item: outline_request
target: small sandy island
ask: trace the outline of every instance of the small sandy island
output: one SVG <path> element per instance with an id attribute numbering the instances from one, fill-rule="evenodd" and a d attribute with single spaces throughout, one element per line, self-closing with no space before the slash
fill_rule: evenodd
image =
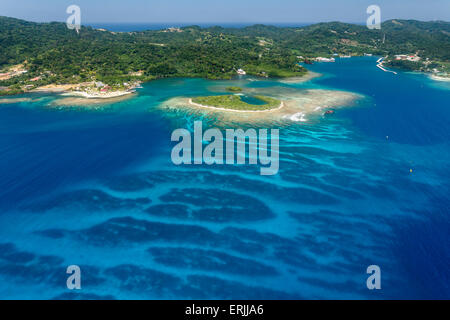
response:
<path id="1" fill-rule="evenodd" d="M 304 122 L 308 121 L 315 116 L 323 115 L 326 111 L 352 105 L 356 99 L 361 98 L 361 96 L 350 92 L 318 89 L 302 90 L 276 87 L 274 88 L 264 88 L 264 92 L 258 90 L 258 94 L 268 95 L 281 101 L 280 107 L 264 110 L 234 110 L 202 105 L 192 102 L 192 98 L 180 97 L 170 99 L 161 104 L 160 108 L 167 110 L 176 112 L 181 110 L 190 113 L 210 115 L 223 122 L 239 122 L 244 123 L 267 122 Z"/>

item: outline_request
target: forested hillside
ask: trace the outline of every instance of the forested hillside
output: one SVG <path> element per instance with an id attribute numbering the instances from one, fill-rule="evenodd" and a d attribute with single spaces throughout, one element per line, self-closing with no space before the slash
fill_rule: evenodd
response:
<path id="1" fill-rule="evenodd" d="M 298 65 L 301 56 L 308 58 L 335 54 L 358 55 L 365 53 L 387 55 L 416 53 L 424 59 L 434 60 L 437 67 L 446 66 L 450 60 L 450 22 L 424 22 L 405 20 L 393 20 L 383 23 L 381 30 L 370 30 L 364 26 L 336 22 L 316 24 L 300 28 L 283 28 L 261 25 L 235 29 L 218 27 L 204 28 L 193 26 L 180 29 L 123 33 L 96 30 L 90 27 L 82 27 L 80 34 L 68 29 L 64 23 L 34 23 L 0 16 L 0 69 L 6 70 L 9 66 L 23 64 L 28 73 L 0 82 L 0 86 L 19 87 L 33 77 L 40 77 L 36 84 L 59 83 L 76 83 L 84 81 L 100 80 L 111 84 L 135 79 L 144 80 L 166 77 L 201 77 L 215 79 L 232 77 L 242 67 L 248 74 L 273 77 L 297 76 L 305 73 L 305 69 Z M 420 63 L 408 68 L 421 69 Z"/>

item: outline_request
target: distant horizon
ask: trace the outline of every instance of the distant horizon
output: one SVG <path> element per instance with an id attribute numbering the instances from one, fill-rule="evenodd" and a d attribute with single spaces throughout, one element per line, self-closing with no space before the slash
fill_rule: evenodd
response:
<path id="1" fill-rule="evenodd" d="M 308 25 L 322 23 L 338 22 L 343 23 L 352 24 L 365 25 L 367 21 L 348 21 L 340 20 L 294 21 L 168 21 L 112 21 L 82 21 L 83 26 L 95 24 L 114 24 L 118 25 L 143 24 L 180 24 L 187 25 L 185 24 L 212 25 L 216 24 L 221 25 L 253 25 L 257 24 L 274 25 Z M 424 22 L 446 22 L 450 23 L 450 20 L 436 19 L 400 18 L 391 18 L 387 19 L 381 19 L 382 24 L 387 21 L 398 20 L 410 20 Z M 54 22 L 65 23 L 67 20 L 39 20 L 20 18 L 22 17 L 9 16 L 0 14 L 0 17 L 5 17 L 37 23 L 52 23 Z"/>

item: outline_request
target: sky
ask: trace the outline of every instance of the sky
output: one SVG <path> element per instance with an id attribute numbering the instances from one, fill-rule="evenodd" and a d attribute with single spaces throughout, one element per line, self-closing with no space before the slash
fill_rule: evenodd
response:
<path id="1" fill-rule="evenodd" d="M 36 22 L 65 21 L 69 15 L 65 9 L 70 5 L 75 4 L 81 8 L 82 24 L 103 22 L 108 23 L 153 23 L 182 22 L 213 23 L 302 23 L 336 21 L 360 23 L 365 22 L 368 16 L 366 10 L 368 6 L 374 4 L 380 7 L 382 21 L 395 18 L 402 19 L 414 19 L 426 21 L 435 20 L 441 20 L 450 21 L 450 0 L 281 0 L 0 0 L 0 16 L 13 17 Z"/>

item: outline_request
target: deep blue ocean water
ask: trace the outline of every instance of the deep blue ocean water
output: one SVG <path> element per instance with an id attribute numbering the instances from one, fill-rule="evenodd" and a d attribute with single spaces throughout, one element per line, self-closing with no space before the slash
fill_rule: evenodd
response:
<path id="1" fill-rule="evenodd" d="M 135 97 L 100 108 L 55 108 L 52 104 L 62 98 L 56 95 L 28 95 L 33 101 L 0 103 L 0 298 L 75 299 L 347 299 L 446 299 L 450 298 L 450 197 L 450 89 L 448 84 L 435 82 L 423 75 L 401 72 L 397 75 L 376 69 L 376 57 L 363 57 L 307 66 L 324 76 L 305 83 L 290 84 L 248 77 L 227 81 L 211 81 L 199 79 L 168 79 L 146 83 Z M 286 122 L 280 129 L 280 172 L 274 176 L 261 176 L 255 165 L 175 166 L 170 159 L 172 129 L 191 128 L 194 120 L 204 120 L 205 128 L 215 126 L 215 121 L 200 114 L 162 110 L 157 107 L 171 97 L 220 94 L 220 88 L 232 85 L 248 88 L 315 89 L 347 90 L 362 95 L 355 105 L 337 109 L 332 117 L 318 117 L 305 122 Z M 79 264 L 82 271 L 82 290 L 72 292 L 66 288 L 66 267 Z M 368 265 L 378 265 L 381 269 L 381 290 L 367 290 Z"/>

